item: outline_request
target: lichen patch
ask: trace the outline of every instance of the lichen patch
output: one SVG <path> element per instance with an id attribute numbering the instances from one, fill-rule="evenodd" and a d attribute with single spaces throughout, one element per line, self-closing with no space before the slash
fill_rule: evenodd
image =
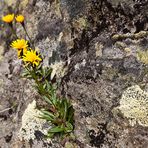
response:
<path id="1" fill-rule="evenodd" d="M 41 112 L 37 109 L 36 108 L 36 101 L 34 100 L 33 102 L 29 104 L 22 117 L 22 125 L 19 132 L 19 139 L 22 140 L 27 140 L 25 141 L 34 140 L 36 138 L 35 134 L 38 130 L 43 135 L 47 135 L 47 132 L 50 127 L 49 128 L 45 128 L 46 120 L 45 120 L 38 118 L 41 114 Z"/>
<path id="2" fill-rule="evenodd" d="M 118 107 L 117 108 L 122 112 L 125 117 L 129 119 L 129 121 L 132 126 L 136 124 L 137 122 L 140 125 L 144 126 L 148 126 L 148 93 L 144 91 L 137 85 L 129 87 L 126 91 L 123 92 L 122 97 L 120 101 L 120 106 Z"/>

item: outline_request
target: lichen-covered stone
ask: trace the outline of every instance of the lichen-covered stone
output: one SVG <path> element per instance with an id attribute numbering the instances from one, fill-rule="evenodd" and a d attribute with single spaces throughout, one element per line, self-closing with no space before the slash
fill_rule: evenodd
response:
<path id="1" fill-rule="evenodd" d="M 55 75 L 58 79 L 64 77 L 65 73 L 66 75 L 67 67 L 66 68 L 65 63 L 61 61 L 62 62 L 57 62 L 53 64 L 52 63 L 50 67 L 52 68 L 51 79 L 51 81 L 54 77 Z"/>
<path id="2" fill-rule="evenodd" d="M 4 50 L 3 46 L 0 46 L 0 63 L 2 61 L 3 57 L 3 55 L 2 55 L 4 51 Z"/>
<path id="3" fill-rule="evenodd" d="M 148 64 L 148 50 L 144 51 L 140 51 L 140 49 L 137 53 L 137 59 L 143 63 L 144 64 Z"/>
<path id="4" fill-rule="evenodd" d="M 148 108 L 148 93 L 144 91 L 137 85 L 136 85 L 128 88 L 128 89 L 123 92 L 120 102 L 120 106 L 117 108 L 120 109 L 124 116 L 129 119 L 130 123 L 132 126 L 136 124 L 137 123 L 143 126 L 148 126 L 148 114 L 147 116 Z"/>
<path id="5" fill-rule="evenodd" d="M 36 108 L 36 101 L 34 100 L 33 102 L 29 104 L 24 113 L 22 117 L 22 125 L 19 132 L 19 137 L 22 141 L 23 140 L 29 141 L 39 137 L 36 137 L 36 133 L 38 132 L 42 133 L 43 138 L 48 132 L 48 128 L 49 128 L 51 127 L 45 128 L 44 125 L 46 124 L 46 120 L 38 118 L 40 117 L 42 113 L 37 109 Z"/>
<path id="6" fill-rule="evenodd" d="M 0 7 L 0 15 L 8 13 L 17 12 L 22 13 L 25 17 L 25 23 L 28 33 L 34 42 L 36 48 L 38 48 L 44 58 L 43 65 L 47 67 L 52 63 L 54 69 L 53 74 L 59 76 L 62 81 L 59 90 L 62 90 L 61 94 L 71 100 L 75 109 L 75 128 L 74 132 L 76 139 L 71 142 L 74 146 L 83 147 L 89 148 L 94 147 L 104 147 L 147 148 L 148 143 L 147 136 L 147 126 L 129 127 L 128 118 L 113 117 L 111 110 L 117 106 L 120 101 L 121 96 L 126 87 L 140 83 L 144 86 L 147 82 L 148 77 L 146 65 L 137 59 L 137 50 L 145 51 L 148 47 L 147 23 L 148 7 L 146 0 L 135 1 L 131 0 L 54 0 L 24 0 L 12 1 L 1 0 Z M 16 147 L 11 144 L 16 142 L 16 133 L 18 133 L 23 113 L 29 103 L 34 99 L 39 97 L 36 93 L 32 92 L 31 84 L 24 84 L 24 79 L 20 79 L 20 73 L 22 68 L 20 62 L 16 58 L 16 52 L 8 47 L 13 38 L 10 28 L 0 20 L 1 33 L 0 34 L 0 45 L 4 45 L 3 56 L 3 60 L 0 65 L 1 78 L 3 85 L 1 96 L 0 111 L 5 109 L 11 107 L 11 111 L 2 112 L 0 115 L 1 124 L 0 125 L 0 143 L 2 147 Z M 32 148 L 51 147 L 62 147 L 60 143 L 56 140 L 49 145 L 44 143 L 44 139 L 40 139 L 34 138 Z M 18 36 L 23 38 L 25 37 L 21 25 L 17 24 L 16 29 Z M 26 142 L 26 147 L 30 147 L 29 142 Z M 25 147 L 22 142 L 18 147 Z M 16 7 L 16 2 L 20 2 L 20 5 Z M 18 122 L 14 123 L 15 118 Z M 65 143 L 69 143 L 67 139 Z M 8 2 L 10 2 L 8 7 Z M 58 64 L 60 62 L 63 64 Z"/>

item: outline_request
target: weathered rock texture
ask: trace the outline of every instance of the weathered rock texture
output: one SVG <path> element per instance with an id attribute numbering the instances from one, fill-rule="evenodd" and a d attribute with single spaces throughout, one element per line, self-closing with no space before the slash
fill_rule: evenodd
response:
<path id="1" fill-rule="evenodd" d="M 118 106 L 123 92 L 129 87 L 136 84 L 146 91 L 148 79 L 148 65 L 137 57 L 137 51 L 148 51 L 148 0 L 29 0 L 17 1 L 13 2 L 3 1 L 0 4 L 0 15 L 9 12 L 21 13 L 25 15 L 27 29 L 34 42 L 36 47 L 40 49 L 41 53 L 45 55 L 44 64 L 47 65 L 54 64 L 54 62 L 63 62 L 67 70 L 61 77 L 61 95 L 65 96 L 71 99 L 75 109 L 75 128 L 74 132 L 76 139 L 70 141 L 74 147 L 87 148 L 95 147 L 102 148 L 148 148 L 148 127 L 141 126 L 137 123 L 132 127 L 129 123 L 127 118 L 121 113 L 116 114 L 114 108 Z M 9 108 L 8 110 L 0 113 L 0 144 L 2 148 L 11 147 L 21 147 L 26 145 L 26 148 L 31 147 L 28 142 L 22 142 L 18 140 L 16 135 L 21 125 L 21 117 L 26 106 L 33 99 L 38 96 L 27 88 L 32 86 L 20 77 L 21 66 L 16 58 L 16 53 L 8 46 L 13 38 L 9 28 L 0 21 L 0 26 L 3 30 L 0 34 L 0 50 L 2 50 L 4 55 L 0 65 L 1 91 L 1 96 L 0 111 Z M 32 147 L 61 147 L 61 143 L 55 143 L 48 145 L 44 145 L 41 140 L 37 141 L 33 141 Z M 16 30 L 20 37 L 24 37 L 21 26 L 17 23 Z M 15 116 L 19 121 L 14 123 Z"/>

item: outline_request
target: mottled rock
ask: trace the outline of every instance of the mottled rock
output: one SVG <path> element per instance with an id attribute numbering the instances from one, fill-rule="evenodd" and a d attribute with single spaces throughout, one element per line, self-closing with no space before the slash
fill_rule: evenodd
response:
<path id="1" fill-rule="evenodd" d="M 99 147 L 104 148 L 108 147 L 143 148 L 147 148 L 147 127 L 136 125 L 129 127 L 128 118 L 112 114 L 112 109 L 119 106 L 121 97 L 127 87 L 137 84 L 145 87 L 148 78 L 147 69 L 147 65 L 142 63 L 146 58 L 140 60 L 137 56 L 138 51 L 146 51 L 148 47 L 147 21 L 148 11 L 148 4 L 146 0 L 137 1 L 129 0 L 75 0 L 77 1 L 69 0 L 24 0 L 20 2 L 20 6 L 16 8 L 16 2 L 8 1 L 2 1 L 0 5 L 0 15 L 10 12 L 19 12 L 25 15 L 25 21 L 26 27 L 30 36 L 34 42 L 35 46 L 41 53 L 44 57 L 44 66 L 54 65 L 53 75 L 60 77 L 62 83 L 59 89 L 62 95 L 71 99 L 75 109 L 75 128 L 74 132 L 76 139 L 71 141 L 67 140 L 65 144 L 72 147 L 71 143 L 75 146 L 84 148 Z M 26 140 L 25 145 L 16 139 L 16 134 L 19 130 L 21 123 L 20 119 L 29 102 L 36 98 L 36 94 L 31 87 L 30 83 L 24 83 L 24 79 L 20 79 L 20 73 L 22 69 L 20 61 L 16 59 L 16 52 L 9 49 L 9 45 L 14 36 L 11 35 L 11 31 L 6 24 L 0 21 L 0 26 L 2 29 L 0 36 L 1 47 L 4 45 L 3 53 L 4 57 L 0 67 L 1 74 L 0 78 L 2 82 L 2 89 L 0 89 L 1 97 L 0 109 L 13 108 L 4 112 L 0 117 L 1 122 L 0 126 L 2 138 L 0 140 L 1 147 L 14 147 L 14 145 L 30 147 L 30 145 Z M 46 144 L 42 141 L 35 138 L 31 147 L 61 147 L 61 143 L 56 139 L 52 139 L 52 143 Z M 17 24 L 16 29 L 19 37 L 25 38 L 21 25 Z M 56 69 L 56 64 L 61 67 Z M 62 65 L 58 64 L 60 61 Z M 12 121 L 19 121 L 15 123 Z M 9 3 L 9 7 L 6 6 Z M 41 134 L 37 132 L 36 134 Z"/>

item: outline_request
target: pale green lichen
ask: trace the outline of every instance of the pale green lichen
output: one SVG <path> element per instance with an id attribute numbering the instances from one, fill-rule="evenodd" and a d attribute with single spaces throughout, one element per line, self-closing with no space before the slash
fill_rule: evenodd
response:
<path id="1" fill-rule="evenodd" d="M 138 33 L 134 34 L 135 39 L 143 38 L 147 36 L 148 34 L 148 32 L 146 31 L 141 31 Z"/>
<path id="2" fill-rule="evenodd" d="M 126 56 L 130 56 L 132 52 L 131 48 L 124 48 L 124 52 L 126 53 Z"/>
<path id="3" fill-rule="evenodd" d="M 51 80 L 54 78 L 55 74 L 57 78 L 62 78 L 65 74 L 67 70 L 67 67 L 66 67 L 64 62 L 60 61 L 61 62 L 55 62 L 55 63 L 50 65 L 51 69 L 52 67 Z"/>
<path id="4" fill-rule="evenodd" d="M 148 92 L 143 91 L 138 85 L 134 85 L 136 86 L 129 87 L 126 91 L 123 92 L 122 97 L 120 101 L 120 106 L 118 107 L 117 108 L 122 112 L 125 117 L 129 119 L 129 121 L 132 126 L 136 124 L 137 122 L 140 125 L 144 126 L 148 126 Z"/>
<path id="5" fill-rule="evenodd" d="M 4 0 L 4 1 L 8 6 L 12 6 L 11 7 L 16 5 L 17 3 L 17 1 L 9 0 Z M 20 7 L 22 8 L 26 7 L 29 2 L 29 0 L 21 0 L 20 3 Z"/>
<path id="6" fill-rule="evenodd" d="M 50 127 L 48 129 L 44 128 L 45 123 L 46 125 L 46 120 L 38 118 L 41 114 L 41 112 L 37 109 L 36 108 L 36 101 L 34 100 L 33 102 L 29 104 L 22 117 L 22 125 L 19 132 L 19 136 L 18 134 L 20 140 L 24 140 L 28 141 L 32 139 L 33 141 L 36 138 L 35 133 L 36 131 L 40 131 L 41 132 L 45 135 L 47 135 L 47 133 Z"/>
<path id="7" fill-rule="evenodd" d="M 148 31 L 140 31 L 139 33 L 131 34 L 130 33 L 124 34 L 116 34 L 112 36 L 112 39 L 114 40 L 127 39 L 125 38 L 138 39 L 143 38 L 147 36 L 148 36 Z"/>
<path id="8" fill-rule="evenodd" d="M 126 44 L 120 41 L 117 41 L 115 44 L 116 47 L 122 49 L 126 48 Z"/>
<path id="9" fill-rule="evenodd" d="M 3 54 L 4 50 L 3 46 L 0 46 L 0 63 L 3 59 Z"/>
<path id="10" fill-rule="evenodd" d="M 146 64 L 148 64 L 148 50 L 144 51 L 139 50 L 137 53 L 137 59 L 143 63 Z"/>
<path id="11" fill-rule="evenodd" d="M 103 51 L 102 52 L 103 48 L 103 45 L 102 44 L 97 42 L 95 45 L 96 55 L 96 57 L 102 57 Z"/>

